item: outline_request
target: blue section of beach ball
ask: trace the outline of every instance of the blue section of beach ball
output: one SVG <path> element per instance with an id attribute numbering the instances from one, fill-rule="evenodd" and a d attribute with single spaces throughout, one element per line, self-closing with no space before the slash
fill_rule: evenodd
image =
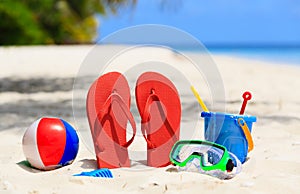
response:
<path id="1" fill-rule="evenodd" d="M 66 133 L 66 144 L 63 156 L 60 162 L 61 165 L 66 165 L 70 163 L 76 158 L 78 152 L 79 146 L 79 139 L 77 134 L 74 128 L 68 123 L 62 119 L 60 119 L 63 123 L 65 127 Z"/>

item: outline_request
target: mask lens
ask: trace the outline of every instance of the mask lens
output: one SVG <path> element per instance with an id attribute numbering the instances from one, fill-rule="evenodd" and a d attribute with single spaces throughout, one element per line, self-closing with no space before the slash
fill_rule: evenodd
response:
<path id="1" fill-rule="evenodd" d="M 224 152 L 224 150 L 214 147 L 210 146 L 205 155 L 202 155 L 205 157 L 202 157 L 202 162 L 203 166 L 212 166 L 218 164 L 221 160 L 223 156 Z"/>

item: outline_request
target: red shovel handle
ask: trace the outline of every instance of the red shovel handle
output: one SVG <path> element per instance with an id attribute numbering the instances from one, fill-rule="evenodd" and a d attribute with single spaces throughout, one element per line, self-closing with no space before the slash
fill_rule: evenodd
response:
<path id="1" fill-rule="evenodd" d="M 247 101 L 251 99 L 252 97 L 251 93 L 249 91 L 245 91 L 247 92 L 244 92 L 242 96 L 244 100 L 243 99 L 243 103 L 239 114 L 241 115 L 244 114 L 245 109 L 247 104 Z"/>

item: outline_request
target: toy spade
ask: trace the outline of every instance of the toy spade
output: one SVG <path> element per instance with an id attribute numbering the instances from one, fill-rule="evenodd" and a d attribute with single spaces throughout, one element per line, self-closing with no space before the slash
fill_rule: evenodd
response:
<path id="1" fill-rule="evenodd" d="M 244 100 L 243 101 L 241 109 L 239 113 L 241 115 L 243 115 L 244 114 L 247 103 L 247 101 L 249 101 L 252 97 L 251 93 L 248 91 L 246 91 L 242 96 Z"/>

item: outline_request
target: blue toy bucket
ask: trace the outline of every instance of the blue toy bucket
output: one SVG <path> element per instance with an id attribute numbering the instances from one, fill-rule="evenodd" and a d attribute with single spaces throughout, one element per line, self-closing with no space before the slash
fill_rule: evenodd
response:
<path id="1" fill-rule="evenodd" d="M 252 116 L 232 114 L 223 113 L 207 112 L 202 112 L 201 115 L 205 120 L 204 124 L 205 134 L 205 140 L 217 143 L 226 147 L 228 151 L 229 151 L 236 155 L 239 160 L 243 163 L 246 161 L 248 150 L 248 143 L 244 132 L 238 123 L 238 119 L 242 117 L 248 126 L 250 133 L 252 129 L 252 123 L 256 121 L 256 117 Z"/>

